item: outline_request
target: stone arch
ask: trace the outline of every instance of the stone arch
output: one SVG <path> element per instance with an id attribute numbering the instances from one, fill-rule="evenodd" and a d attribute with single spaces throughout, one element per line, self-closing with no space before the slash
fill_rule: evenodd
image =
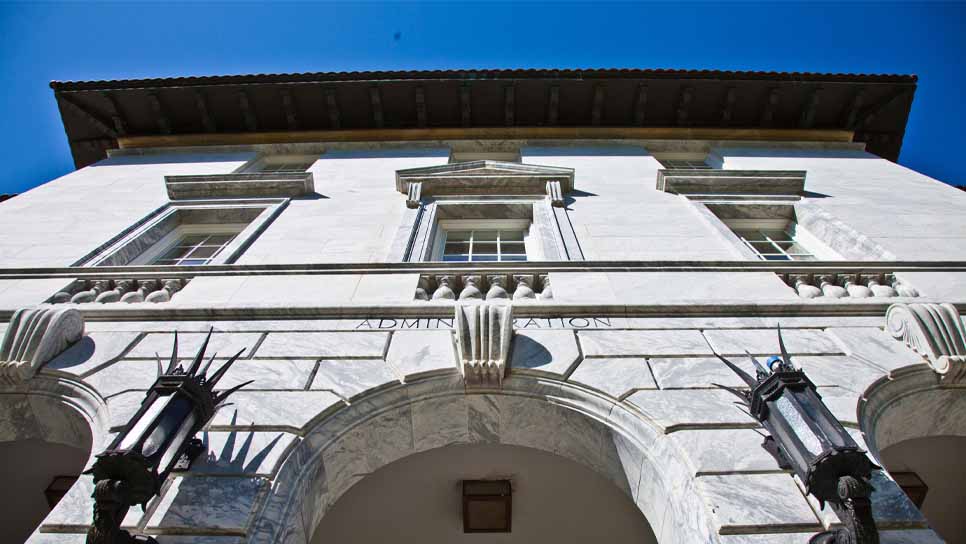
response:
<path id="1" fill-rule="evenodd" d="M 962 384 L 946 382 L 927 365 L 917 364 L 894 371 L 890 375 L 873 382 L 861 397 L 858 408 L 859 424 L 871 453 L 878 457 L 880 452 L 891 446 L 907 440 L 935 436 L 966 436 L 966 397 Z"/>
<path id="2" fill-rule="evenodd" d="M 93 388 L 77 379 L 46 373 L 41 373 L 22 383 L 0 387 L 0 446 L 7 450 L 7 454 L 27 455 L 34 460 L 48 452 L 55 457 L 31 466 L 33 472 L 44 471 L 39 467 L 72 466 L 71 472 L 78 473 L 93 462 L 93 457 L 110 437 L 106 404 Z M 82 457 L 70 458 L 72 449 L 84 452 Z M 45 517 L 49 520 L 65 501 Z M 69 448 L 52 448 L 51 444 L 71 447 Z M 67 474 L 44 474 L 53 477 Z M 24 453 L 25 449 L 34 453 Z M 31 479 L 39 474 L 32 474 Z"/>
<path id="3" fill-rule="evenodd" d="M 951 383 L 924 363 L 893 371 L 891 377 L 879 379 L 868 388 L 859 404 L 859 422 L 870 452 L 879 464 L 895 478 L 911 483 L 916 480 L 926 483 L 925 501 L 919 504 L 925 522 L 951 544 L 966 542 L 966 524 L 961 515 L 962 503 L 966 498 L 966 472 L 961 461 L 966 449 L 966 397 L 962 384 Z M 921 494 L 911 493 L 911 497 L 924 498 Z"/>
<path id="4" fill-rule="evenodd" d="M 323 414 L 308 425 L 304 439 L 287 455 L 253 523 L 249 542 L 261 544 L 302 544 L 309 542 L 325 511 L 355 483 L 380 468 L 406 456 L 452 444 L 497 443 L 529 447 L 563 456 L 598 472 L 629 496 L 648 520 L 659 542 L 717 542 L 706 505 L 701 498 L 684 455 L 656 428 L 626 406 L 574 384 L 533 377 L 506 379 L 502 389 L 466 390 L 459 379 L 450 376 L 428 378 L 380 390 L 333 413 Z"/>

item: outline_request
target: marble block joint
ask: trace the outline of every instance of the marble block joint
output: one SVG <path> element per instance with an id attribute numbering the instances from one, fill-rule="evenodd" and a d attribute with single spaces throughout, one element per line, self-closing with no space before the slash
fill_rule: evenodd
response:
<path id="1" fill-rule="evenodd" d="M 414 296 L 414 300 L 433 301 L 482 299 L 486 300 L 505 299 L 521 300 L 528 299 L 552 299 L 552 293 L 549 287 L 549 279 L 547 274 L 503 272 L 499 273 L 479 273 L 435 275 L 425 274 L 420 276 Z"/>
<path id="2" fill-rule="evenodd" d="M 893 336 L 927 359 L 928 364 L 945 380 L 960 381 L 966 377 L 966 331 L 957 308 L 951 304 L 921 303 L 904 304 L 898 303 L 890 306 L 886 313 L 886 328 Z"/>
<path id="3" fill-rule="evenodd" d="M 463 304 L 455 306 L 455 317 L 456 337 L 460 369 L 466 386 L 501 386 L 506 368 L 506 363 L 512 335 L 512 306 L 508 304 Z"/>
<path id="4" fill-rule="evenodd" d="M 70 308 L 48 309 L 20 309 L 13 314 L 0 346 L 0 385 L 13 385 L 31 378 L 39 371 L 41 367 L 80 339 L 84 333 L 84 321 L 82 315 L 76 309 Z"/>
<path id="5" fill-rule="evenodd" d="M 779 274 L 780 278 L 790 287 L 794 289 L 800 297 L 809 299 L 821 297 L 830 298 L 863 298 L 878 297 L 882 298 L 901 297 L 919 297 L 919 292 L 914 287 L 898 279 L 892 274 L 866 274 L 823 272 L 814 274 L 804 273 L 797 273 Z"/>
<path id="6" fill-rule="evenodd" d="M 152 302 L 157 303 L 170 301 L 174 295 L 186 286 L 192 280 L 188 279 L 113 279 L 91 280 L 80 279 L 73 282 L 47 299 L 47 303 L 57 304 L 66 303 L 87 303 L 91 302 L 104 303 L 123 302 L 127 303 L 144 302 Z"/>

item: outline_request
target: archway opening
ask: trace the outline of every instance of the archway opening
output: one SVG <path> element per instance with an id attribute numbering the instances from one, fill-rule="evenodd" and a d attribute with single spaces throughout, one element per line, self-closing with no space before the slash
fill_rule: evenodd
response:
<path id="1" fill-rule="evenodd" d="M 656 543 L 656 538 L 647 520 L 631 499 L 611 482 L 592 470 L 572 460 L 547 452 L 525 447 L 496 444 L 457 444 L 410 455 L 380 468 L 350 488 L 325 514 L 314 533 L 312 544 L 330 542 L 351 543 L 393 542 L 401 544 L 551 542 L 566 544 L 605 540 L 619 542 Z M 512 527 L 509 533 L 463 533 L 461 481 L 481 479 L 510 480 L 512 487 Z"/>
<path id="2" fill-rule="evenodd" d="M 0 481 L 4 482 L 3 490 L 5 497 L 0 513 L 0 526 L 11 543 L 24 542 L 48 514 L 77 478 L 83 469 L 90 453 L 91 444 L 89 434 L 86 442 L 75 445 L 69 445 L 33 438 L 0 443 Z"/>
<path id="3" fill-rule="evenodd" d="M 920 508 L 934 530 L 950 544 L 966 544 L 966 518 L 963 514 L 963 506 L 966 502 L 966 464 L 961 463 L 966 456 L 966 436 L 928 436 L 903 441 L 887 447 L 880 452 L 880 459 L 884 466 L 915 502 L 921 502 Z"/>

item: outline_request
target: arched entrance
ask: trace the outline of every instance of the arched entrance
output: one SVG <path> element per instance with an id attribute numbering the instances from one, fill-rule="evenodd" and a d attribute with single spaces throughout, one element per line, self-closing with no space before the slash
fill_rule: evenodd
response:
<path id="1" fill-rule="evenodd" d="M 501 390 L 466 391 L 461 381 L 450 377 L 435 377 L 382 390 L 330 415 L 321 414 L 302 442 L 288 454 L 255 521 L 249 542 L 304 544 L 318 540 L 317 533 L 329 526 L 321 520 L 331 511 L 338 517 L 341 499 L 357 484 L 364 495 L 366 478 L 381 478 L 379 471 L 384 468 L 393 475 L 392 463 L 420 463 L 419 454 L 448 455 L 447 448 L 468 447 L 469 455 L 481 455 L 487 451 L 498 452 L 502 446 L 535 450 L 534 455 L 547 455 L 567 466 L 577 465 L 624 497 L 624 501 L 637 507 L 640 524 L 648 524 L 658 542 L 717 542 L 706 509 L 682 453 L 640 415 L 602 396 L 572 384 L 537 378 L 513 378 L 505 381 Z"/>
<path id="2" fill-rule="evenodd" d="M 560 456 L 530 448 L 497 444 L 457 444 L 418 453 L 393 462 L 370 475 L 348 490 L 327 512 L 314 532 L 311 544 L 393 542 L 400 544 L 437 544 L 481 541 L 506 543 L 525 542 L 583 543 L 598 541 L 605 534 L 608 541 L 654 544 L 656 539 L 647 521 L 633 502 L 613 484 L 580 464 Z M 508 480 L 512 483 L 511 532 L 491 534 L 484 538 L 477 534 L 464 534 L 462 523 L 462 480 Z"/>
<path id="3" fill-rule="evenodd" d="M 867 390 L 859 409 L 860 422 L 869 448 L 883 466 L 918 505 L 932 528 L 951 544 L 966 544 L 966 518 L 962 517 L 963 505 L 966 501 L 966 465 L 962 461 L 966 456 L 966 391 L 962 384 L 947 383 L 927 365 L 921 364 L 896 371 L 890 378 L 880 379 Z"/>
<path id="4" fill-rule="evenodd" d="M 105 439 L 104 403 L 89 386 L 71 379 L 39 374 L 21 386 L 0 388 L 0 457 L 3 461 L 0 471 L 0 481 L 4 481 L 4 493 L 7 498 L 0 512 L 0 524 L 3 528 L 4 541 L 23 542 L 29 537 L 73 484 L 74 480 L 89 463 L 93 450 Z"/>

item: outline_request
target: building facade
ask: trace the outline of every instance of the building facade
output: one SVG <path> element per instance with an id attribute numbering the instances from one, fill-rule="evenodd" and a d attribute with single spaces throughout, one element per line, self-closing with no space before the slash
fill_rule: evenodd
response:
<path id="1" fill-rule="evenodd" d="M 964 542 L 966 416 L 964 324 L 959 312 L 966 304 L 966 194 L 895 163 L 915 89 L 916 77 L 692 71 L 604 70 L 307 74 L 52 83 L 78 170 L 0 203 L 0 309 L 8 323 L 0 353 L 0 435 L 10 542 L 82 543 L 93 516 L 93 478 L 82 473 L 131 421 L 177 339 L 180 357 L 192 357 L 212 327 L 209 351 L 219 361 L 244 350 L 218 387 L 251 383 L 232 395 L 200 433 L 204 449 L 187 470 L 173 472 L 153 500 L 129 510 L 122 526 L 166 544 L 320 544 L 330 542 L 624 542 L 766 544 L 802 542 L 841 521 L 762 446 L 763 428 L 724 387 L 746 386 L 716 355 L 754 372 L 747 353 L 763 360 L 778 353 L 778 325 L 793 363 L 805 372 L 832 413 L 881 468 L 873 473 L 872 513 L 884 543 Z M 472 510 L 472 483 L 507 483 L 500 508 Z M 477 513 L 484 524 L 512 521 L 503 533 L 467 534 Z"/>

